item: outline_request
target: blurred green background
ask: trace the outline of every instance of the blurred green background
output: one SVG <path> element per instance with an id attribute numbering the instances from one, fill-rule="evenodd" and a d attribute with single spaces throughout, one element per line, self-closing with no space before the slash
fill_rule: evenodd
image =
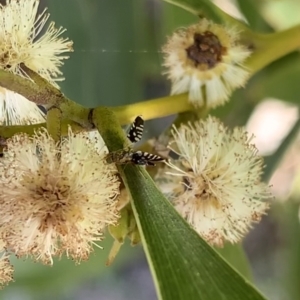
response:
<path id="1" fill-rule="evenodd" d="M 129 104 L 146 99 L 166 95 L 168 89 L 161 73 L 162 56 L 160 52 L 161 46 L 166 39 L 166 33 L 170 33 L 174 28 L 196 21 L 195 17 L 177 8 L 164 4 L 160 1 L 151 1 L 131 0 L 127 1 L 115 0 L 108 1 L 104 0 L 98 0 L 80 1 L 68 0 L 60 1 L 54 0 L 46 2 L 52 17 L 57 23 L 68 29 L 67 34 L 74 42 L 74 52 L 64 68 L 64 72 L 66 79 L 62 85 L 62 89 L 68 96 L 86 106 Z"/>
<path id="2" fill-rule="evenodd" d="M 51 14 L 51 19 L 68 30 L 64 35 L 74 41 L 74 51 L 66 61 L 62 71 L 66 79 L 60 87 L 67 96 L 83 105 L 91 107 L 99 105 L 122 105 L 163 96 L 169 94 L 169 84 L 162 75 L 162 55 L 160 50 L 168 35 L 176 28 L 196 22 L 197 18 L 180 9 L 158 0 L 50 0 L 41 2 L 41 9 L 46 6 Z M 130 299 L 149 300 L 156 299 L 154 287 L 141 246 L 133 248 L 126 244 L 111 267 L 106 267 L 105 262 L 112 243 L 112 239 L 108 238 L 102 243 L 103 250 L 96 249 L 89 260 L 77 266 L 70 260 L 64 259 L 55 262 L 52 267 L 41 265 L 33 262 L 14 259 L 16 281 L 0 292 L 0 298 L 5 300 L 34 299 L 48 299 L 123 300 Z M 255 284 L 271 300 L 289 300 L 300 299 L 300 229 L 298 213 L 299 209 L 299 140 L 298 136 L 286 158 L 287 173 L 278 173 L 287 178 L 287 183 L 277 179 L 277 186 L 287 185 L 283 192 L 278 194 L 270 213 L 245 239 L 244 246 L 251 265 Z M 298 52 L 290 55 L 273 64 L 252 78 L 246 88 L 235 92 L 230 103 L 214 112 L 229 125 L 245 125 L 259 102 L 270 97 L 280 99 L 282 103 L 299 107 L 300 87 L 300 57 Z M 218 1 L 233 13 L 238 5 L 245 14 L 252 28 L 266 32 L 282 29 L 300 23 L 300 0 L 270 1 L 251 0 L 229 1 Z M 156 135 L 162 126 L 167 126 L 165 120 L 147 122 L 146 128 L 148 136 Z M 231 256 L 231 260 L 239 270 L 239 261 L 230 255 L 231 247 L 226 247 L 226 258 Z"/>

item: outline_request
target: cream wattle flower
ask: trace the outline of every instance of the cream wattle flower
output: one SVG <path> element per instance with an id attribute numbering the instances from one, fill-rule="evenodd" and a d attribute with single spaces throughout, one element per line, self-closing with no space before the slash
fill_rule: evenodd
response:
<path id="1" fill-rule="evenodd" d="M 56 78 L 62 74 L 59 69 L 62 65 L 64 59 L 69 57 L 65 55 L 60 55 L 63 53 L 73 51 L 72 46 L 74 43 L 67 38 L 60 37 L 66 31 L 62 27 L 56 29 L 52 21 L 43 33 L 42 32 L 50 15 L 46 13 L 46 9 L 39 14 L 38 13 L 39 0 L 29 0 L 23 1 L 7 0 L 5 5 L 0 5 L 0 62 L 0 68 L 7 70 L 15 74 L 28 78 L 28 77 L 19 64 L 23 63 L 29 68 L 38 73 L 48 81 L 55 85 L 55 81 L 63 79 L 61 78 Z"/>
<path id="2" fill-rule="evenodd" d="M 59 68 L 63 65 L 63 60 L 69 58 L 64 53 L 73 51 L 72 46 L 74 43 L 67 38 L 60 37 L 66 31 L 62 28 L 55 28 L 54 21 L 45 27 L 49 17 L 45 10 L 38 14 L 39 0 L 26 0 L 21 1 L 11 0 L 7 0 L 5 5 L 0 4 L 0 68 L 20 76 L 31 79 L 21 67 L 22 63 L 30 69 L 36 72 L 56 87 L 58 87 L 56 82 L 63 80 L 62 73 Z M 0 125 L 21 125 L 45 122 L 44 115 L 35 104 L 30 103 L 26 98 L 12 91 L 1 88 L 0 93 Z"/>
<path id="3" fill-rule="evenodd" d="M 169 163 L 164 176 L 160 174 L 157 179 L 160 185 L 181 215 L 189 222 L 198 233 L 212 245 L 222 246 L 225 241 L 236 243 L 247 233 L 254 222 L 258 222 L 269 207 L 267 200 L 271 198 L 271 194 L 267 185 L 261 181 L 263 166 L 262 158 L 257 155 L 257 150 L 243 128 L 236 128 L 231 132 L 220 122 L 216 118 L 209 117 L 204 121 L 200 121 L 187 125 L 182 125 L 178 129 L 174 127 L 173 140 L 169 147 L 179 155 L 179 159 Z"/>
<path id="4" fill-rule="evenodd" d="M 164 65 L 166 68 L 166 73 L 172 84 L 171 94 L 178 94 L 188 92 L 190 102 L 197 107 L 205 105 L 208 107 L 215 107 L 223 104 L 227 101 L 233 90 L 244 85 L 249 76 L 249 72 L 243 66 L 245 59 L 250 55 L 250 51 L 242 45 L 238 43 L 238 32 L 232 28 L 228 28 L 214 23 L 203 18 L 198 24 L 185 28 L 181 28 L 173 34 L 163 48 L 164 58 Z"/>
<path id="5" fill-rule="evenodd" d="M 100 136 L 91 138 L 85 133 L 74 134 L 70 129 L 68 137 L 59 144 L 55 143 L 45 130 L 41 130 L 31 138 L 25 134 L 17 134 L 7 141 L 7 149 L 4 153 L 4 157 L 0 161 L 0 187 L 1 191 L 0 200 L 0 223 L 3 233 L 3 239 L 10 250 L 18 256 L 31 256 L 43 262 L 52 264 L 52 257 L 65 254 L 78 262 L 87 259 L 95 244 L 103 239 L 103 232 L 108 224 L 115 224 L 120 216 L 117 210 L 119 189 L 119 181 L 116 168 L 113 164 L 107 164 L 105 160 L 106 153 L 103 140 Z"/>

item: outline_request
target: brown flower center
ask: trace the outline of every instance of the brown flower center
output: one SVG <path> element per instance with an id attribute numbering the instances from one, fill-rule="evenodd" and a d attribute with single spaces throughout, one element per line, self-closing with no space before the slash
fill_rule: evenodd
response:
<path id="1" fill-rule="evenodd" d="M 201 176 L 197 177 L 192 180 L 191 181 L 187 176 L 183 177 L 184 189 L 185 187 L 185 192 L 189 193 L 189 192 L 193 195 L 194 199 L 199 206 L 208 205 L 214 206 L 215 208 L 219 209 L 221 204 L 217 198 L 213 193 L 209 184 L 206 179 L 205 179 Z M 212 182 L 216 177 L 215 178 L 211 178 Z"/>
<path id="2" fill-rule="evenodd" d="M 201 70 L 205 70 L 213 68 L 216 64 L 222 61 L 222 57 L 226 52 L 226 48 L 222 46 L 217 36 L 210 32 L 211 31 L 207 31 L 203 33 L 194 33 L 194 44 L 187 48 L 186 51 L 188 58 L 192 60 L 195 66 L 200 68 Z"/>
<path id="3" fill-rule="evenodd" d="M 64 224 L 66 220 L 66 211 L 67 201 L 69 197 L 70 190 L 70 186 L 62 183 L 60 184 L 55 184 L 48 178 L 49 182 L 47 182 L 44 186 L 40 186 L 36 191 L 37 195 L 38 195 L 39 199 L 44 199 L 47 203 L 47 207 L 44 208 L 44 212 L 42 212 L 41 223 L 39 229 L 42 233 L 52 226 L 56 226 L 56 230 L 62 234 L 66 234 L 66 225 Z"/>

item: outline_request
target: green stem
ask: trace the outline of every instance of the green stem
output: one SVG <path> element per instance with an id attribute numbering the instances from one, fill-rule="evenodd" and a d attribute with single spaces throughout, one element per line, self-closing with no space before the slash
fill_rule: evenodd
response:
<path id="1" fill-rule="evenodd" d="M 146 101 L 136 103 L 128 105 L 113 107 L 111 109 L 116 115 L 121 125 L 127 124 L 131 122 L 137 115 L 142 115 L 145 120 L 164 117 L 170 115 L 179 113 L 189 111 L 194 109 L 192 105 L 188 102 L 188 98 L 187 94 L 178 94 L 180 95 L 169 96 Z"/>
<path id="2" fill-rule="evenodd" d="M 246 63 L 246 67 L 250 69 L 252 75 L 266 66 L 284 56 L 300 48 L 300 25 L 291 28 L 283 31 L 271 34 L 264 35 L 258 34 L 252 36 L 255 48 L 253 54 L 249 58 Z"/>
<path id="3" fill-rule="evenodd" d="M 27 134 L 29 135 L 33 135 L 35 131 L 39 129 L 40 128 L 47 128 L 47 127 L 46 123 L 41 123 L 37 124 L 29 125 L 24 125 L 4 126 L 0 126 L 0 137 L 7 139 L 8 138 L 12 137 L 14 134 L 22 132 Z M 78 124 L 70 120 L 63 120 L 61 126 L 61 132 L 62 136 L 66 136 L 68 132 L 68 126 L 71 126 L 73 132 L 80 132 L 84 130 L 84 128 Z"/>
<path id="4" fill-rule="evenodd" d="M 98 130 L 110 152 L 119 150 L 123 148 L 124 144 L 126 144 L 126 137 L 122 129 L 114 112 L 110 109 L 106 107 L 98 107 L 93 110 L 91 115 L 92 121 L 95 126 Z"/>
<path id="5" fill-rule="evenodd" d="M 47 123 L 46 121 L 47 126 L 47 130 L 51 137 L 57 142 L 61 140 L 61 124 L 62 118 L 61 120 L 62 113 L 60 109 L 55 107 L 54 107 L 47 111 Z"/>
<path id="6" fill-rule="evenodd" d="M 93 128 L 89 119 L 90 109 L 86 108 L 64 96 L 62 92 L 51 84 L 37 73 L 29 69 L 24 65 L 23 68 L 29 77 L 35 82 L 35 86 L 38 86 L 41 93 L 43 93 L 43 102 L 42 104 L 46 104 L 47 108 L 49 109 L 53 107 L 61 109 L 62 114 L 63 119 L 69 119 L 80 124 L 86 128 Z M 30 98 L 34 95 L 30 94 L 27 99 L 34 101 Z M 26 81 L 21 81 L 22 77 L 19 81 L 26 85 Z M 41 104 L 38 101 L 34 103 Z M 22 94 L 21 92 L 17 91 L 18 93 Z"/>
<path id="7" fill-rule="evenodd" d="M 90 108 L 86 108 L 75 102 L 63 96 L 60 101 L 57 105 L 57 107 L 59 107 L 63 114 L 63 119 L 68 119 L 81 125 L 83 128 L 88 129 L 92 129 L 93 127 L 92 123 L 90 118 L 91 110 Z"/>
<path id="8" fill-rule="evenodd" d="M 128 105 L 113 107 L 109 110 L 113 112 L 121 125 L 129 124 L 137 115 L 142 115 L 145 120 L 147 120 L 167 116 L 178 113 L 193 110 L 192 105 L 188 101 L 187 94 L 180 94 L 180 95 L 164 97 Z M 70 124 L 74 130 L 83 130 L 91 127 L 91 121 L 90 119 L 91 109 L 85 108 L 67 99 L 66 101 L 61 102 L 59 107 L 63 112 L 64 124 L 62 124 L 62 135 L 65 135 L 67 131 L 66 124 Z M 40 127 L 46 127 L 45 123 L 40 123 L 42 124 L 15 126 L 0 126 L 0 136 L 8 138 L 19 132 L 24 132 L 30 134 L 34 133 L 34 130 Z M 93 110 L 93 114 L 97 113 L 104 109 L 106 110 L 109 108 L 98 107 Z M 0 84 L 1 82 L 1 76 L 0 78 Z"/>
<path id="9" fill-rule="evenodd" d="M 23 66 L 27 74 L 33 81 L 21 77 L 0 69 L 0 86 L 13 91 L 23 96 L 29 100 L 37 104 L 44 105 L 48 108 L 55 107 L 60 108 L 63 114 L 63 119 L 69 119 L 80 124 L 82 126 L 87 128 L 91 128 L 91 124 L 89 119 L 90 109 L 84 107 L 69 99 L 62 94 L 62 92 L 50 84 L 50 83 L 35 72 Z"/>
<path id="10" fill-rule="evenodd" d="M 35 103 L 43 105 L 47 104 L 49 100 L 49 91 L 29 80 L 0 69 L 0 83 L 1 87 L 2 87 L 20 94 L 29 100 Z"/>

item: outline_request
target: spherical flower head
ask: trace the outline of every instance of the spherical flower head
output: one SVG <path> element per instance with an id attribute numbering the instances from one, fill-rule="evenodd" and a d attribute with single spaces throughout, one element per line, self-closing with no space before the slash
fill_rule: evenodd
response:
<path id="1" fill-rule="evenodd" d="M 39 108 L 36 104 L 26 99 L 26 98 L 19 94 L 1 87 L 0 88 L 0 125 L 27 125 L 32 124 L 41 123 L 45 122 L 45 115 Z"/>
<path id="2" fill-rule="evenodd" d="M 65 30 L 61 28 L 56 29 L 52 21 L 44 31 L 45 25 L 49 17 L 45 10 L 38 15 L 38 10 L 39 0 L 29 0 L 23 1 L 11 0 L 7 0 L 4 6 L 0 4 L 0 68 L 29 79 L 25 71 L 21 67 L 22 62 L 29 68 L 38 73 L 52 84 L 57 87 L 56 81 L 62 80 L 62 73 L 59 69 L 62 65 L 64 59 L 69 57 L 61 54 L 72 51 L 72 42 L 66 39 L 60 37 Z M 44 114 L 40 111 L 36 105 L 32 103 L 22 96 L 6 89 L 0 88 L 0 125 L 21 125 L 39 123 L 44 122 Z"/>
<path id="3" fill-rule="evenodd" d="M 43 29 L 50 15 L 44 11 L 38 15 L 38 10 L 39 0 L 28 0 L 24 1 L 10 0 L 6 0 L 6 5 L 0 5 L 0 68 L 7 70 L 15 74 L 28 78 L 27 74 L 21 69 L 20 64 L 23 63 L 29 68 L 38 73 L 55 86 L 55 81 L 62 80 L 62 78 L 56 78 L 62 74 L 59 68 L 63 64 L 62 60 L 69 57 L 61 54 L 72 51 L 72 42 L 65 38 L 60 37 L 65 30 L 61 28 L 56 29 L 52 21 L 46 29 Z"/>
<path id="4" fill-rule="evenodd" d="M 222 246 L 225 240 L 235 244 L 247 233 L 253 222 L 258 222 L 269 206 L 265 200 L 271 198 L 268 186 L 261 181 L 263 162 L 261 157 L 257 156 L 257 150 L 244 130 L 240 128 L 236 128 L 231 132 L 224 127 L 216 118 L 208 117 L 206 121 L 201 120 L 189 125 L 183 125 L 178 129 L 174 128 L 173 135 L 174 141 L 170 144 L 171 149 L 179 155 L 179 159 L 174 163 L 169 163 L 168 176 L 180 176 L 182 190 L 175 183 L 171 199 L 179 213 L 183 216 L 204 239 L 212 245 Z M 167 191 L 170 195 L 170 185 Z"/>
<path id="5" fill-rule="evenodd" d="M 188 92 L 190 102 L 197 107 L 205 105 L 212 108 L 224 104 L 228 99 L 233 90 L 244 85 L 249 75 L 247 70 L 243 67 L 243 63 L 250 53 L 246 48 L 238 43 L 238 34 L 236 30 L 219 25 L 205 19 L 203 19 L 197 24 L 177 31 L 170 37 L 167 43 L 163 48 L 164 58 L 164 65 L 167 69 L 166 73 L 172 84 L 171 94 L 178 94 Z"/>
<path id="6" fill-rule="evenodd" d="M 99 141 L 89 137 L 86 133 L 73 134 L 70 130 L 67 138 L 56 144 L 46 131 L 42 130 L 35 134 L 32 138 L 25 134 L 17 134 L 7 141 L 7 149 L 0 163 L 0 186 L 1 190 L 0 201 L 0 225 L 4 233 L 3 237 L 9 250 L 13 252 L 18 256 L 33 256 L 36 260 L 40 260 L 44 263 L 52 263 L 52 256 L 60 256 L 64 253 L 78 262 L 87 259 L 97 241 L 103 240 L 102 234 L 107 225 L 116 223 L 119 217 L 117 209 L 117 197 L 119 193 L 119 180 L 116 174 L 116 167 L 105 162 L 105 149 L 103 140 Z"/>

